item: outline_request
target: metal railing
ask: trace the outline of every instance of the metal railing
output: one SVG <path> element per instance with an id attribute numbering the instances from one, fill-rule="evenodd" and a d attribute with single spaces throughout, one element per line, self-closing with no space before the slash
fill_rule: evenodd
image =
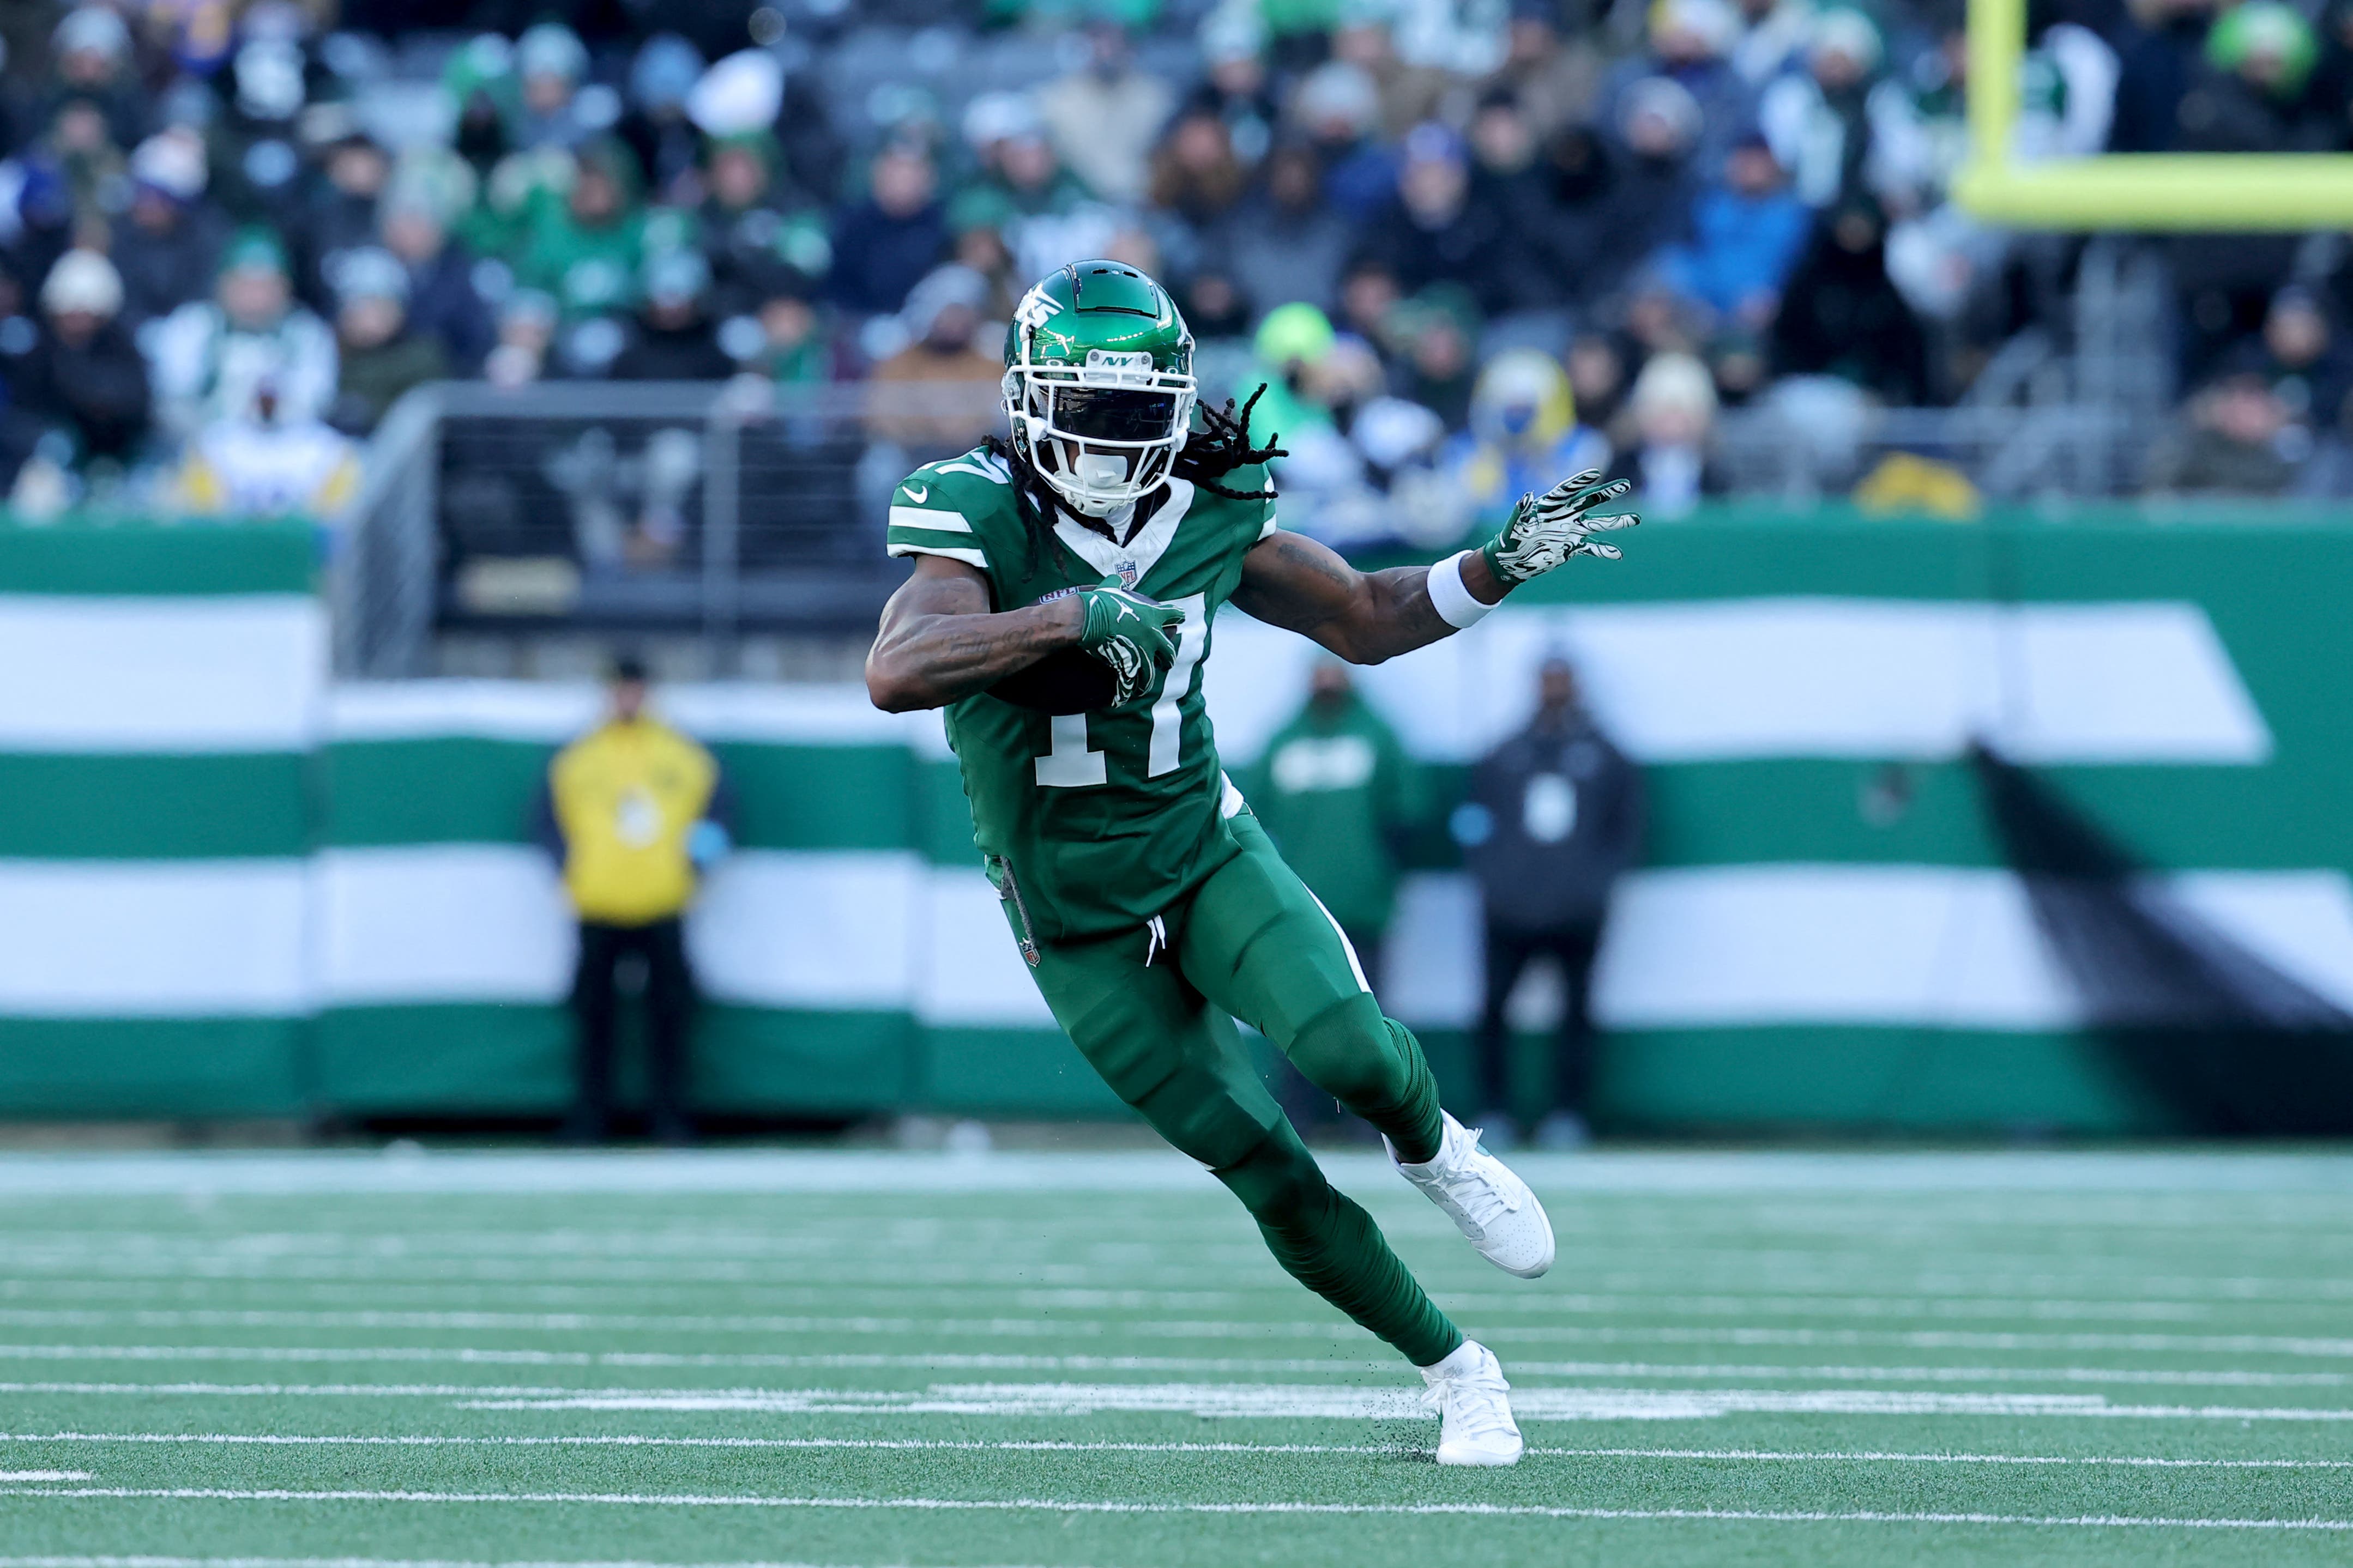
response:
<path id="1" fill-rule="evenodd" d="M 2167 311 L 2170 291 L 2159 253 L 2130 240 L 2104 236 L 2085 243 L 2076 265 L 2069 318 L 2056 327 L 2027 326 L 2000 346 L 1975 376 L 1966 395 L 1952 408 L 1881 407 L 1828 387 L 1813 397 L 1804 386 L 1783 383 L 1754 406 L 1727 411 L 1718 422 L 1718 454 L 1736 490 L 1801 501 L 1847 490 L 1881 458 L 1898 451 L 1949 465 L 1993 500 L 2112 496 L 2139 488 L 2146 454 L 2173 416 L 2175 369 Z"/>
<path id="2" fill-rule="evenodd" d="M 735 642 L 748 627 L 846 633 L 868 626 L 906 568 L 883 553 L 889 490 L 913 465 L 969 447 L 997 417 L 994 386 L 856 384 L 784 388 L 742 381 L 709 384 L 576 382 L 503 389 L 479 383 L 440 383 L 413 391 L 391 412 L 372 442 L 363 488 L 343 516 L 333 587 L 339 669 L 383 678 L 426 672 L 435 635 L 452 630 L 527 634 L 571 627 L 695 636 L 710 647 L 713 669 L 729 668 Z"/>
<path id="3" fill-rule="evenodd" d="M 1854 405 L 1827 410 L 1794 400 L 1726 412 L 1715 433 L 1718 457 L 1736 493 L 1802 503 L 1847 493 L 1887 456 L 1901 452 L 1951 467 L 1990 500 L 2016 500 L 2044 496 L 2100 496 L 2114 493 L 2117 482 L 2108 477 L 2129 468 L 2133 453 L 2144 447 L 2154 426 L 2127 410 L 2079 402 L 1930 409 Z"/>

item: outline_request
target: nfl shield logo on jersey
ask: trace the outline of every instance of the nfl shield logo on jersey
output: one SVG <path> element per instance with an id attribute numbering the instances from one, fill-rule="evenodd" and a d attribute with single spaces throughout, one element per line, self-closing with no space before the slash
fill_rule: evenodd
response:
<path id="1" fill-rule="evenodd" d="M 1134 560 L 1122 560 L 1116 563 L 1115 572 L 1124 587 L 1134 591 L 1140 578 L 1140 569 Z"/>

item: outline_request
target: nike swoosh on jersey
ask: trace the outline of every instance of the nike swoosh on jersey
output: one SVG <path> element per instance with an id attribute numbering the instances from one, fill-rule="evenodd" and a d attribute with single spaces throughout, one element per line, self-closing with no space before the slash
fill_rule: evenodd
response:
<path id="1" fill-rule="evenodd" d="M 912 500 L 919 504 L 924 502 L 928 496 L 928 487 L 917 487 L 910 485 L 903 487 L 904 492 Z"/>

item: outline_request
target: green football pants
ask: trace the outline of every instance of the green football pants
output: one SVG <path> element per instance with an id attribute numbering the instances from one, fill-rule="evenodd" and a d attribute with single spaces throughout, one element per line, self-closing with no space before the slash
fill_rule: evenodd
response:
<path id="1" fill-rule="evenodd" d="M 1463 1336 L 1422 1290 L 1362 1208 L 1330 1185 L 1255 1069 L 1233 1020 L 1240 1016 L 1262 1032 L 1309 1079 L 1382 1131 L 1409 1162 L 1433 1157 L 1442 1136 L 1436 1084 L 1412 1033 L 1383 1016 L 1337 927 L 1246 812 L 1229 824 L 1243 848 L 1153 928 L 1088 941 L 1040 944 L 1035 979 L 1059 1023 L 1110 1087 L 1176 1147 L 1204 1164 L 1242 1201 L 1284 1269 L 1420 1366 L 1434 1363 L 1461 1345 Z"/>

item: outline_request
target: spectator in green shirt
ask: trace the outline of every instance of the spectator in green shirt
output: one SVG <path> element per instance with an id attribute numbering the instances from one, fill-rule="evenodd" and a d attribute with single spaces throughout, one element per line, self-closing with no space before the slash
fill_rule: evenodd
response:
<path id="1" fill-rule="evenodd" d="M 626 315 L 638 304 L 638 283 L 644 255 L 645 216 L 639 203 L 639 175 L 627 145 L 609 138 L 587 143 L 578 151 L 566 189 L 542 188 L 531 201 L 515 268 L 518 282 L 554 297 L 566 322 L 588 317 Z"/>
<path id="2" fill-rule="evenodd" d="M 1250 799 L 1261 824 L 1355 947 L 1370 984 L 1378 988 L 1383 939 L 1393 912 L 1398 873 L 1398 847 L 1416 810 L 1413 768 L 1393 730 L 1356 694 L 1345 665 L 1325 658 L 1314 668 L 1306 705 L 1271 742 Z"/>

